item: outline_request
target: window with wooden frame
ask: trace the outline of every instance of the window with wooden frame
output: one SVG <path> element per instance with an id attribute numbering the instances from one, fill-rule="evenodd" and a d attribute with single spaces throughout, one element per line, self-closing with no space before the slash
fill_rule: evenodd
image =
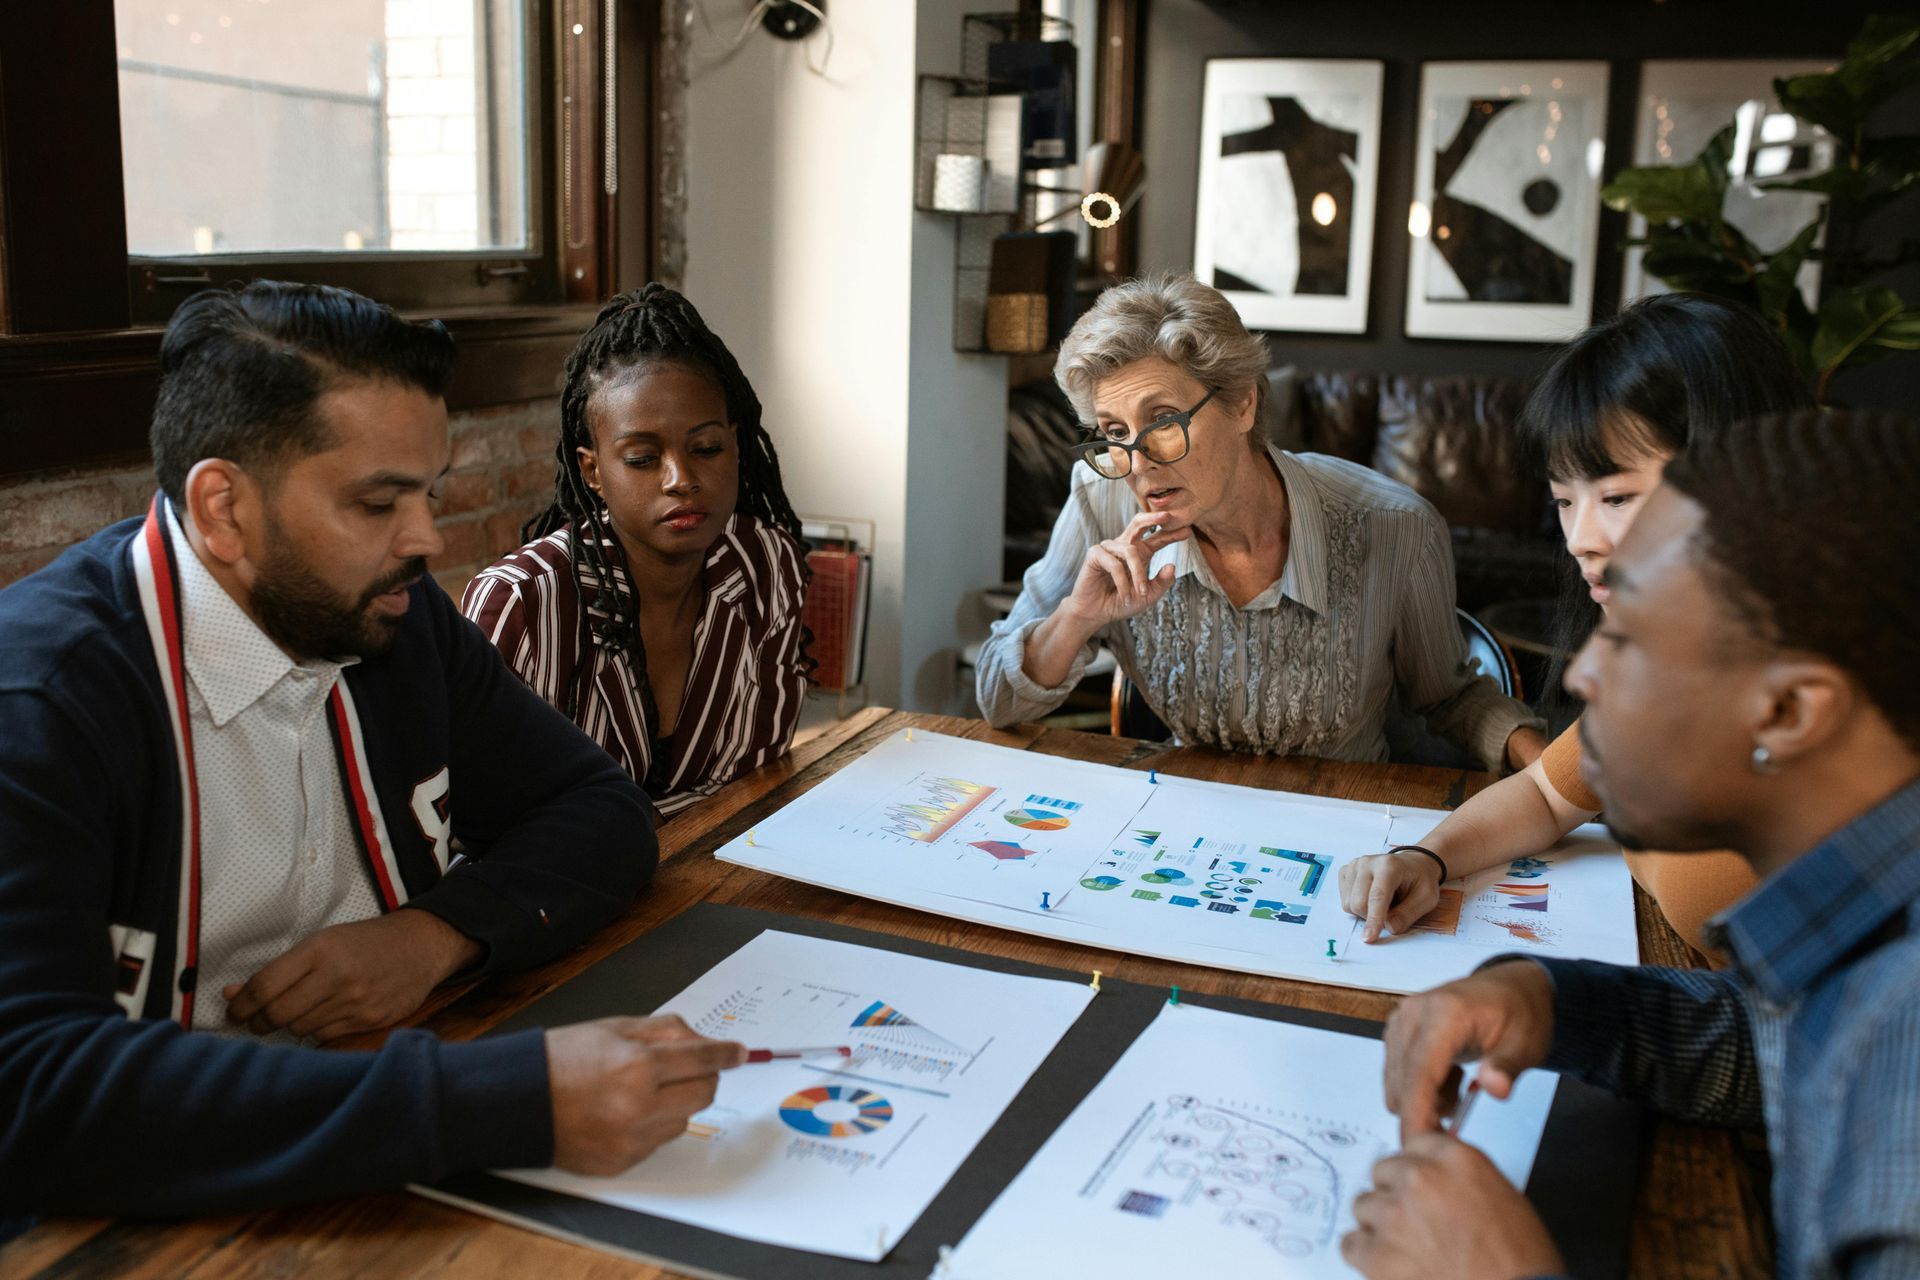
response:
<path id="1" fill-rule="evenodd" d="M 455 409 L 553 395 L 564 356 L 605 295 L 652 272 L 651 102 L 658 84 L 659 4 L 650 0 L 65 0 L 58 4 L 0 5 L 0 475 L 143 456 L 160 332 L 175 306 L 198 289 L 263 277 L 339 284 L 450 324 L 462 349 Z"/>

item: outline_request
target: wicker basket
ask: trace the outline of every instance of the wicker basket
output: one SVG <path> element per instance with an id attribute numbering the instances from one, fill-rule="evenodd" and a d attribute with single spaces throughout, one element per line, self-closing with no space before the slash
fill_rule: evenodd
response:
<path id="1" fill-rule="evenodd" d="M 986 334 L 987 347 L 990 351 L 1012 354 L 1032 354 L 1046 350 L 1048 345 L 1048 303 L 1045 293 L 1014 293 L 1010 294 L 990 294 L 987 299 Z"/>

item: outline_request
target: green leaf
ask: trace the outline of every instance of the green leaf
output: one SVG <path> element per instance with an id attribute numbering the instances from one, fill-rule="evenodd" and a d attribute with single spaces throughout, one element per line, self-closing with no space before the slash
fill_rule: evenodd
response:
<path id="1" fill-rule="evenodd" d="M 1824 372 L 1873 357 L 1861 353 L 1885 325 L 1901 318 L 1905 309 L 1900 296 L 1889 287 L 1861 286 L 1840 291 L 1828 299 L 1819 312 L 1819 327 L 1812 342 L 1811 353 L 1816 366 Z"/>
<path id="2" fill-rule="evenodd" d="M 1807 258 L 1820 231 L 1823 219 L 1817 216 L 1787 244 L 1767 258 L 1756 277 L 1755 284 L 1762 314 L 1771 317 L 1787 312 L 1789 298 L 1797 293 L 1799 270 Z"/>
<path id="3" fill-rule="evenodd" d="M 1687 237 L 1672 235 L 1651 239 L 1642 261 L 1644 270 L 1675 288 L 1735 296 L 1742 287 L 1750 285 L 1753 274 L 1751 266 L 1724 248 Z M 1752 302 L 1751 298 L 1741 297 L 1742 301 Z"/>
<path id="4" fill-rule="evenodd" d="M 1920 21 L 1910 17 L 1885 14 L 1868 16 L 1847 47 L 1847 61 L 1881 65 L 1892 62 L 1920 39 Z"/>
<path id="5" fill-rule="evenodd" d="M 1850 203 L 1860 200 L 1868 194 L 1871 178 L 1866 171 L 1837 167 L 1820 173 L 1796 179 L 1767 181 L 1756 184 L 1763 191 L 1781 190 L 1819 193 L 1839 201 Z"/>
<path id="6" fill-rule="evenodd" d="M 1874 335 L 1873 342 L 1878 346 L 1899 350 L 1920 351 L 1920 308 L 1909 308 L 1898 317 L 1884 323 Z"/>
<path id="7" fill-rule="evenodd" d="M 1729 184 L 1734 144 L 1737 133 L 1737 124 L 1729 123 L 1711 138 L 1696 158 L 1696 162 L 1718 197 L 1723 197 Z M 1724 199 L 1716 199 L 1713 216 L 1716 221 L 1721 215 Z"/>
<path id="8" fill-rule="evenodd" d="M 1602 189 L 1601 196 L 1609 208 L 1638 213 L 1654 225 L 1677 220 L 1710 222 L 1719 220 L 1724 183 L 1716 188 L 1699 162 L 1687 165 L 1632 168 L 1623 171 Z"/>
<path id="9" fill-rule="evenodd" d="M 1775 80 L 1775 88 L 1784 109 L 1803 119 L 1819 125 L 1840 139 L 1850 138 L 1863 123 L 1870 109 L 1862 106 L 1838 73 L 1814 73 Z"/>

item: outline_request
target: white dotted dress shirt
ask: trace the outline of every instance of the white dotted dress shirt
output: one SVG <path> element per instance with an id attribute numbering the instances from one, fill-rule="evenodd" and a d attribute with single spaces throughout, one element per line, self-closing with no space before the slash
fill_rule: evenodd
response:
<path id="1" fill-rule="evenodd" d="M 224 986 L 243 983 L 299 941 L 327 926 L 372 918 L 381 913 L 349 811 L 327 722 L 327 700 L 345 664 L 328 661 L 294 662 L 252 621 L 199 560 L 183 533 L 169 520 L 180 571 L 187 689 L 200 802 L 202 880 L 198 980 L 193 1029 L 237 1035 L 249 1033 L 228 1020 Z"/>

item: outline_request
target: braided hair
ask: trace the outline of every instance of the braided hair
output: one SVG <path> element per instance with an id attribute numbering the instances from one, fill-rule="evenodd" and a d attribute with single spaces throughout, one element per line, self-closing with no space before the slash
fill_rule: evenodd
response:
<path id="1" fill-rule="evenodd" d="M 735 426 L 740 464 L 737 509 L 786 532 L 803 547 L 801 523 L 783 488 L 776 450 L 761 421 L 762 405 L 734 357 L 684 295 L 653 281 L 640 289 L 620 294 L 606 303 L 566 360 L 553 501 L 522 527 L 522 541 L 532 542 L 570 525 L 573 530 L 575 588 L 583 587 L 589 574 L 610 606 L 604 618 L 590 619 L 589 610 L 580 609 L 583 649 L 597 639 L 623 651 L 651 733 L 659 735 L 660 725 L 640 629 L 637 591 L 619 592 L 613 570 L 621 554 L 605 503 L 585 482 L 577 450 L 594 446 L 586 411 L 593 396 L 617 374 L 658 365 L 682 366 L 708 379 L 724 396 L 728 421 Z M 646 782 L 651 790 L 664 790 L 665 764 L 655 752 Z M 588 665 L 581 663 L 567 695 L 566 714 L 575 718 L 579 705 L 578 673 Z M 816 665 L 808 653 L 811 635 L 803 629 L 802 653 L 809 675 Z M 802 578 L 810 577 L 801 554 Z"/>
<path id="2" fill-rule="evenodd" d="M 1920 632 L 1920 574 L 1912 555 L 1920 536 L 1920 511 L 1913 499 L 1920 486 L 1920 419 L 1886 411 L 1801 411 L 1697 431 L 1665 471 L 1666 483 L 1699 505 L 1705 519 L 1697 543 L 1712 582 L 1762 645 L 1817 654 L 1849 672 L 1910 748 L 1920 752 L 1920 670 L 1913 661 L 1914 635 Z"/>

